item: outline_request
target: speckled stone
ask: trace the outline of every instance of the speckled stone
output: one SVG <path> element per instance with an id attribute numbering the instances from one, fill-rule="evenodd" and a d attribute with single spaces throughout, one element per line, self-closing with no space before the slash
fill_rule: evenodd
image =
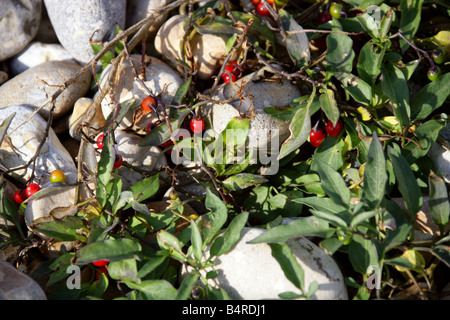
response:
<path id="1" fill-rule="evenodd" d="M 90 39 L 94 42 L 110 41 L 113 37 L 117 25 L 123 30 L 125 25 L 126 5 L 126 0 L 84 0 L 80 6 L 80 0 L 44 0 L 48 15 L 59 41 L 71 54 L 75 59 L 84 64 L 88 62 L 94 57 L 94 53 L 89 42 Z"/>
<path id="2" fill-rule="evenodd" d="M 42 0 L 2 0 L 0 3 L 0 57 L 0 61 L 10 58 L 22 50 L 36 35 L 39 27 L 41 16 L 42 4 Z"/>
<path id="3" fill-rule="evenodd" d="M 49 61 L 31 68 L 25 71 L 6 82 L 0 88 L 0 109 L 13 105 L 29 105 L 30 107 L 37 108 L 44 106 L 38 113 L 47 120 L 50 110 L 49 98 L 54 93 L 67 81 L 81 69 L 80 65 L 74 63 L 63 61 Z M 89 72 L 84 72 L 75 82 L 65 89 L 55 102 L 54 119 L 60 118 L 72 109 L 75 102 L 78 98 L 84 96 L 89 89 L 91 78 Z"/>

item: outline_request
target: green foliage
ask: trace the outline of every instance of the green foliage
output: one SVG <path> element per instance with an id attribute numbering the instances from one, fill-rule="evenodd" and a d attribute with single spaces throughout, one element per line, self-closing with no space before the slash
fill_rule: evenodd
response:
<path id="1" fill-rule="evenodd" d="M 103 150 L 94 150 L 86 137 L 79 174 L 84 178 L 74 187 L 89 186 L 89 193 L 71 207 L 55 209 L 49 217 L 34 221 L 35 231 L 57 241 L 73 241 L 77 246 L 44 264 L 37 271 L 48 275 L 47 289 L 50 298 L 81 299 L 100 299 L 117 283 L 126 294 L 122 299 L 222 299 L 230 299 L 227 291 L 210 285 L 220 274 L 213 268 L 217 258 L 233 250 L 245 227 L 262 227 L 266 231 L 247 244 L 266 243 L 285 276 L 299 290 L 278 293 L 281 299 L 311 298 L 322 288 L 316 281 L 307 286 L 307 271 L 302 269 L 288 244 L 288 240 L 308 235 L 327 253 L 341 262 L 350 299 L 388 298 L 419 282 L 427 286 L 423 293 L 433 297 L 439 280 L 436 274 L 450 267 L 450 208 L 448 184 L 430 159 L 433 144 L 439 143 L 449 148 L 441 133 L 448 125 L 449 89 L 450 74 L 448 61 L 439 64 L 443 74 L 430 83 L 425 75 L 434 65 L 430 51 L 439 48 L 450 56 L 448 31 L 422 28 L 429 17 L 430 1 L 346 0 L 341 3 L 347 15 L 320 25 L 299 12 L 297 6 L 317 15 L 327 9 L 327 2 L 314 4 L 276 1 L 273 18 L 266 18 L 237 6 L 227 13 L 222 1 L 217 0 L 198 7 L 193 5 L 183 44 L 184 61 L 178 61 L 184 73 L 184 82 L 169 101 L 170 105 L 159 104 L 161 124 L 146 134 L 138 125 L 143 116 L 135 98 L 122 102 L 117 113 L 113 113 L 105 120 Z M 206 190 L 204 196 L 192 197 L 181 189 L 187 169 L 168 160 L 168 167 L 149 171 L 127 164 L 128 169 L 143 174 L 142 179 L 128 187 L 114 164 L 117 149 L 115 135 L 121 121 L 131 114 L 135 123 L 126 129 L 142 136 L 139 148 L 157 147 L 175 137 L 175 130 L 185 128 L 191 117 L 200 116 L 211 130 L 210 105 L 219 96 L 205 93 L 208 85 L 214 94 L 220 78 L 200 81 L 197 77 L 190 41 L 198 35 L 219 35 L 224 41 L 229 61 L 237 61 L 245 75 L 271 64 L 273 68 L 254 79 L 255 83 L 290 81 L 303 93 L 287 105 L 264 106 L 264 112 L 289 129 L 288 135 L 271 154 L 280 168 L 270 176 L 256 149 L 247 150 L 255 113 L 251 110 L 231 119 L 223 131 L 188 137 L 178 141 L 178 146 L 204 175 L 193 174 L 194 180 Z M 36 247 L 25 234 L 21 216 L 31 201 L 54 195 L 74 185 L 49 184 L 19 206 L 14 204 L 6 192 L 9 181 L 24 185 L 23 178 L 0 162 L 0 251 L 10 244 Z M 341 119 L 345 128 L 335 137 L 327 136 L 316 149 L 308 143 L 311 130 L 315 124 L 323 128 L 329 120 L 335 125 Z M 425 240 L 417 239 L 415 224 L 428 199 L 429 215 L 439 230 Z M 118 42 L 101 56 L 97 79 L 128 43 Z M 68 267 L 80 267 L 86 279 L 76 291 L 67 289 Z M 382 287 L 371 291 L 356 279 L 367 280 L 373 267 L 381 269 Z M 152 208 L 171 185 L 184 196 L 167 202 L 162 210 Z M 0 144 L 9 147 L 8 132 L 14 113 L 0 123 Z M 239 95 L 248 86 L 244 82 L 236 96 L 223 103 L 249 102 Z M 326 49 L 311 50 L 323 35 L 319 31 L 326 31 Z M 107 275 L 91 262 L 108 260 Z M 91 43 L 94 53 L 101 53 L 105 44 Z M 190 208 L 203 208 L 198 215 L 187 215 Z M 15 229 L 3 226 L 5 221 L 12 222 Z M 179 267 L 186 268 L 182 278 Z M 449 8 L 439 2 L 439 8 Z M 95 80 L 90 89 L 96 90 Z M 0 160 L 7 154 L 1 151 Z"/>

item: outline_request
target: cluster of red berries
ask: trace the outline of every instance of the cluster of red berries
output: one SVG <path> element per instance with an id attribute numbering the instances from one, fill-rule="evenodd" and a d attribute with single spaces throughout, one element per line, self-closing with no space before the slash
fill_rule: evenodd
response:
<path id="1" fill-rule="evenodd" d="M 240 67 L 237 63 L 237 62 L 234 61 L 232 62 L 226 66 L 222 75 L 222 78 L 225 83 L 235 82 L 237 79 L 241 77 L 242 73 L 242 71 Z"/>
<path id="2" fill-rule="evenodd" d="M 263 16 L 267 16 L 269 15 L 269 11 L 265 4 L 259 0 L 251 0 L 252 4 L 256 6 L 256 10 L 259 15 Z M 274 1 L 275 0 L 267 0 L 267 2 L 269 5 L 273 5 Z"/>
<path id="3" fill-rule="evenodd" d="M 96 138 L 96 142 L 95 147 L 100 150 L 102 150 L 103 146 L 103 141 L 105 136 L 102 132 L 102 134 L 99 134 Z M 123 162 L 123 157 L 119 154 L 116 153 L 115 157 L 115 161 L 113 167 L 116 169 L 122 166 Z"/>
<path id="4" fill-rule="evenodd" d="M 20 189 L 15 192 L 14 197 L 14 201 L 19 205 L 34 194 L 41 189 L 40 185 L 36 183 L 29 183 L 25 189 Z M 66 177 L 63 171 L 61 170 L 54 170 L 50 175 L 50 182 L 55 183 L 64 183 L 66 179 Z"/>
<path id="5" fill-rule="evenodd" d="M 325 133 L 322 129 L 318 127 L 318 123 L 314 128 L 311 129 L 310 136 L 310 142 L 314 147 L 318 147 L 320 144 L 325 138 L 328 135 L 332 137 L 337 137 L 341 132 L 343 128 L 343 123 L 341 119 L 339 119 L 335 126 L 331 121 L 328 121 L 325 127 Z"/>

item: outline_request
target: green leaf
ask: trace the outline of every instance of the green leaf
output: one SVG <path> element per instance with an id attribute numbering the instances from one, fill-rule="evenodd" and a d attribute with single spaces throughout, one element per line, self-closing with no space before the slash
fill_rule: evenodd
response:
<path id="1" fill-rule="evenodd" d="M 380 204 L 384 197 L 387 181 L 386 162 L 382 145 L 377 136 L 376 131 L 373 131 L 373 138 L 369 148 L 368 158 L 364 172 L 364 187 L 362 191 L 362 198 L 373 210 Z"/>
<path id="2" fill-rule="evenodd" d="M 333 229 L 330 227 L 328 222 L 322 219 L 320 219 L 314 216 L 310 216 L 305 218 L 300 218 L 291 222 L 271 228 L 248 243 L 264 243 L 262 242 L 275 243 L 282 242 L 294 237 L 312 235 L 323 236 L 330 233 Z"/>
<path id="3" fill-rule="evenodd" d="M 84 242 L 88 239 L 83 235 L 76 231 L 85 228 L 84 223 L 78 218 L 69 216 L 62 220 L 61 221 L 57 220 L 43 223 L 36 228 L 36 230 L 50 237 L 63 241 L 73 241 L 80 240 Z"/>
<path id="4" fill-rule="evenodd" d="M 328 238 L 321 241 L 319 245 L 322 249 L 326 251 L 329 255 L 333 255 L 342 245 L 342 241 L 338 240 L 339 239 L 332 237 L 334 238 Z"/>
<path id="5" fill-rule="evenodd" d="M 344 34 L 338 33 L 332 33 L 327 36 L 327 43 L 328 53 L 326 57 L 330 70 L 336 78 L 342 81 L 349 76 L 352 70 L 353 66 L 353 62 L 355 55 L 354 51 L 352 50 L 353 40 L 348 36 Z"/>
<path id="6" fill-rule="evenodd" d="M 445 124 L 443 121 L 437 120 L 430 120 L 426 122 L 421 124 L 414 132 L 414 134 L 418 140 L 416 143 L 410 141 L 403 146 L 401 152 L 408 162 L 409 163 L 414 163 L 418 159 L 424 156 L 426 156 L 433 144 L 437 139 L 441 130 L 444 128 Z"/>
<path id="7" fill-rule="evenodd" d="M 439 257 L 440 261 L 441 259 L 450 269 L 450 246 L 442 245 L 438 245 L 432 249 L 432 251 L 435 255 Z"/>
<path id="8" fill-rule="evenodd" d="M 0 185 L 0 219 L 6 227 L 8 225 L 7 221 L 13 222 L 15 226 L 19 232 L 22 237 L 25 238 L 20 221 L 20 217 L 15 204 L 8 198 L 5 191 L 6 187 L 6 181 Z M 5 229 L 8 230 L 8 228 Z"/>
<path id="9" fill-rule="evenodd" d="M 115 160 L 115 152 L 113 147 L 112 134 L 106 134 L 103 141 L 103 146 L 100 159 L 98 163 L 98 170 L 97 168 L 98 176 L 98 181 L 102 183 L 103 186 L 106 186 L 110 180 L 114 162 Z"/>
<path id="10" fill-rule="evenodd" d="M 282 121 L 292 121 L 293 118 L 298 110 L 306 106 L 310 99 L 310 95 L 306 95 L 297 98 L 290 102 L 288 106 L 282 107 L 268 107 L 264 108 L 264 111 L 273 117 Z M 320 110 L 320 106 L 319 97 L 315 96 L 311 105 L 311 112 L 310 110 L 311 115 L 315 114 L 316 112 Z"/>
<path id="11" fill-rule="evenodd" d="M 373 83 L 381 72 L 381 66 L 383 59 L 385 49 L 381 52 L 376 52 L 379 51 L 378 47 L 374 45 L 370 40 L 363 47 L 360 52 L 357 68 L 358 72 L 360 76 L 366 83 L 371 84 Z"/>
<path id="12" fill-rule="evenodd" d="M 310 207 L 314 209 L 314 210 L 327 212 L 339 216 L 348 222 L 350 222 L 350 216 L 346 207 L 339 204 L 329 198 L 317 197 L 307 197 L 303 198 L 298 198 L 291 201 L 301 203 Z"/>
<path id="13" fill-rule="evenodd" d="M 277 158 L 279 160 L 290 154 L 292 152 L 300 147 L 308 138 L 310 133 L 311 127 L 310 111 L 315 95 L 316 87 L 314 86 L 310 97 L 308 103 L 305 107 L 299 109 L 295 114 L 289 126 L 290 134 L 287 140 L 285 140 L 281 146 L 280 153 Z"/>
<path id="14" fill-rule="evenodd" d="M 138 277 L 137 267 L 136 260 L 132 258 L 133 259 L 126 259 L 121 261 L 111 262 L 108 266 L 108 273 L 111 278 L 116 280 L 125 281 L 131 281 L 136 283 L 140 283 L 142 281 Z"/>
<path id="15" fill-rule="evenodd" d="M 378 38 L 380 33 L 380 27 L 381 13 L 377 10 L 372 11 L 374 12 L 367 12 L 363 14 L 357 15 L 357 19 L 366 32 L 372 37 L 370 38 Z"/>
<path id="16" fill-rule="evenodd" d="M 174 258 L 179 260 L 184 261 L 185 257 L 185 255 L 182 249 L 181 243 L 177 237 L 169 232 L 163 229 L 164 230 L 159 230 L 157 233 L 157 240 L 160 247 L 169 251 L 170 255 Z"/>
<path id="17" fill-rule="evenodd" d="M 358 225 L 363 222 L 367 221 L 376 215 L 380 213 L 380 211 L 378 210 L 374 210 L 372 211 L 368 211 L 362 212 L 354 216 L 354 217 L 351 222 L 351 227 L 354 227 Z"/>
<path id="18" fill-rule="evenodd" d="M 186 96 L 189 91 L 190 88 L 192 83 L 192 77 L 189 77 L 187 81 L 180 86 L 177 90 L 172 100 L 172 104 L 175 105 L 181 105 L 183 100 Z"/>
<path id="19" fill-rule="evenodd" d="M 412 119 L 416 120 L 420 120 L 424 119 L 430 115 L 434 111 L 441 107 L 446 100 L 450 93 L 450 90 L 448 90 L 448 85 L 450 81 L 450 72 L 447 72 L 434 81 L 429 83 L 423 87 L 417 95 L 413 100 L 411 104 Z"/>
<path id="20" fill-rule="evenodd" d="M 151 300 L 174 300 L 177 296 L 178 292 L 168 281 L 164 280 L 147 280 L 149 281 L 144 281 L 139 284 L 132 282 L 125 282 L 126 285 L 132 289 L 138 290 L 142 295 L 144 299 Z"/>
<path id="21" fill-rule="evenodd" d="M 402 30 L 402 34 L 409 40 L 411 41 L 416 33 L 419 27 L 421 19 L 421 11 L 424 0 L 401 0 L 400 7 L 401 14 L 400 25 L 400 29 Z M 400 38 L 401 51 L 403 53 L 408 49 L 409 45 L 407 42 Z"/>
<path id="22" fill-rule="evenodd" d="M 221 229 L 227 220 L 228 217 L 226 205 L 214 194 L 213 194 L 208 187 L 206 190 L 206 195 L 205 206 L 210 212 L 206 214 L 201 216 L 200 221 L 201 230 L 204 237 L 203 247 L 208 245 Z"/>
<path id="23" fill-rule="evenodd" d="M 118 238 L 120 239 L 108 240 L 103 240 L 94 242 L 87 245 L 79 249 L 76 253 L 76 264 L 86 264 L 95 261 L 99 260 L 118 261 L 134 257 L 137 259 L 142 250 L 141 246 L 137 240 L 130 239 L 126 238 Z"/>
<path id="24" fill-rule="evenodd" d="M 412 170 L 411 169 L 409 164 L 403 156 L 396 150 L 389 146 L 388 149 L 388 154 L 393 166 L 394 171 L 396 179 L 398 183 L 398 188 L 403 197 L 405 201 L 406 207 L 411 215 L 411 221 L 414 221 L 417 213 L 422 207 L 422 195 L 416 179 Z"/>
<path id="25" fill-rule="evenodd" d="M 49 279 L 46 286 L 50 286 L 68 277 L 68 271 L 67 273 L 68 268 L 71 264 L 71 262 L 70 262 L 74 255 L 74 253 L 70 252 L 72 253 L 67 253 L 60 256 L 53 261 L 49 266 L 49 268 L 53 271 L 50 275 Z"/>
<path id="26" fill-rule="evenodd" d="M 311 210 L 311 213 L 315 216 L 323 220 L 329 221 L 332 224 L 338 227 L 344 228 L 344 229 L 348 227 L 348 226 L 345 220 L 336 215 L 334 215 L 328 212 L 316 210 Z"/>
<path id="27" fill-rule="evenodd" d="M 287 243 L 283 242 L 279 243 L 270 243 L 269 246 L 271 247 L 272 255 L 278 262 L 288 280 L 303 292 L 305 291 L 305 287 L 304 272 L 301 266 L 296 259 Z"/>
<path id="28" fill-rule="evenodd" d="M 268 180 L 260 175 L 248 173 L 239 173 L 228 178 L 223 181 L 223 185 L 228 189 L 234 191 L 245 189 L 249 187 L 268 182 Z"/>
<path id="29" fill-rule="evenodd" d="M 404 74 L 401 70 L 391 63 L 387 63 L 381 67 L 383 78 L 381 82 L 381 86 L 385 95 L 389 98 L 394 106 L 394 112 L 396 117 L 399 121 L 402 127 L 409 126 L 410 116 L 409 94 L 409 90 L 406 79 Z"/>
<path id="30" fill-rule="evenodd" d="M 218 139 L 218 141 L 222 140 L 223 146 L 229 147 L 233 147 L 240 146 L 244 145 L 247 139 L 248 134 L 250 127 L 250 121 L 248 118 L 234 117 L 227 123 L 227 125 L 221 133 L 221 139 Z"/>
<path id="31" fill-rule="evenodd" d="M 344 122 L 345 124 L 345 128 L 347 133 L 350 137 L 352 145 L 352 147 L 357 149 L 358 151 L 358 161 L 361 163 L 365 163 L 367 160 L 367 156 L 370 145 L 369 141 L 364 141 L 359 138 L 357 129 L 356 124 L 354 120 L 348 117 L 343 117 Z"/>
<path id="32" fill-rule="evenodd" d="M 328 119 L 328 120 L 332 122 L 334 126 L 336 125 L 340 117 L 340 112 L 335 99 L 334 95 L 334 91 L 333 91 L 329 89 L 325 89 L 325 92 L 320 95 L 319 99 L 321 107 L 321 108 L 325 114 Z"/>
<path id="33" fill-rule="evenodd" d="M 166 122 L 164 122 L 155 128 L 149 133 L 139 142 L 138 146 L 142 147 L 149 146 L 158 146 L 162 143 L 165 142 L 171 138 L 170 131 Z M 178 111 L 176 115 L 173 116 L 170 122 L 171 127 L 173 131 L 180 129 L 183 122 L 187 115 L 190 114 L 190 111 L 186 109 L 183 109 Z"/>
<path id="34" fill-rule="evenodd" d="M 178 290 L 177 295 L 174 300 L 186 300 L 190 298 L 193 290 L 198 279 L 198 275 L 194 273 L 188 273 L 184 278 Z"/>
<path id="35" fill-rule="evenodd" d="M 429 189 L 429 200 L 430 212 L 431 216 L 436 224 L 441 227 L 442 232 L 445 226 L 449 220 L 450 211 L 450 207 L 446 185 L 443 179 L 431 171 L 428 179 Z"/>
<path id="36" fill-rule="evenodd" d="M 386 259 L 383 261 L 387 264 L 395 266 L 398 271 L 403 272 L 409 269 L 413 270 L 417 272 L 423 272 L 425 267 L 425 261 L 422 255 L 417 250 L 409 249 L 405 251 L 399 256 L 390 259 Z"/>
<path id="37" fill-rule="evenodd" d="M 138 201 L 141 202 L 149 198 L 155 194 L 159 189 L 159 181 L 160 173 L 157 173 L 157 174 L 139 181 L 135 184 L 130 187 L 130 189 L 133 193 L 134 198 Z"/>
<path id="38" fill-rule="evenodd" d="M 321 178 L 322 187 L 327 194 L 331 198 L 336 202 L 348 208 L 350 205 L 351 192 L 346 185 L 344 180 L 340 173 L 339 173 L 329 165 L 319 159 L 315 159 L 319 175 Z"/>
<path id="39" fill-rule="evenodd" d="M 226 45 L 226 54 L 228 55 L 232 49 L 235 43 L 236 43 L 237 37 L 237 33 L 234 34 L 227 40 Z"/>
<path id="40" fill-rule="evenodd" d="M 395 220 L 395 226 L 394 230 L 387 229 L 387 236 L 382 244 L 384 253 L 390 250 L 403 243 L 407 238 L 412 228 L 412 224 L 407 218 L 403 211 L 395 201 L 391 200 L 386 200 L 386 208 L 387 212 L 393 216 Z"/>
<path id="41" fill-rule="evenodd" d="M 345 147 L 345 142 L 340 136 L 336 137 L 327 136 L 320 144 L 316 149 L 314 153 L 314 159 L 311 165 L 311 170 L 317 170 L 317 165 L 315 160 L 319 159 L 324 162 L 331 166 L 334 170 L 339 170 L 344 164 L 343 156 L 344 158 L 343 150 Z"/>
<path id="42" fill-rule="evenodd" d="M 348 254 L 349 258 L 354 270 L 360 273 L 365 274 L 367 270 L 370 265 L 378 265 L 378 257 L 376 248 L 372 241 L 368 239 L 366 239 L 362 236 L 358 234 L 355 234 L 352 239 L 349 245 L 348 250 Z"/>
<path id="43" fill-rule="evenodd" d="M 226 292 L 226 291 L 221 288 L 220 289 L 216 289 L 212 287 L 209 285 L 207 285 L 206 288 L 206 293 L 208 300 L 230 300 L 230 298 Z"/>
<path id="44" fill-rule="evenodd" d="M 202 257 L 202 239 L 200 231 L 195 221 L 191 220 L 190 222 L 191 226 L 191 242 L 193 250 L 193 254 L 196 261 L 201 261 Z"/>
<path id="45" fill-rule="evenodd" d="M 142 266 L 138 272 L 137 276 L 138 278 L 142 278 L 144 277 L 151 272 L 168 260 L 168 257 L 162 256 L 160 257 L 155 257 L 149 258 L 147 262 Z"/>
<path id="46" fill-rule="evenodd" d="M 308 64 L 310 57 L 309 44 L 308 39 L 305 33 L 300 31 L 304 30 L 294 19 L 294 18 L 283 9 L 280 9 L 278 12 L 280 16 L 282 25 L 286 33 L 285 42 L 286 48 L 291 58 L 295 64 L 297 68 L 301 68 Z"/>
<path id="47" fill-rule="evenodd" d="M 351 77 L 353 81 L 348 83 L 348 84 L 343 83 L 344 87 L 344 88 L 355 100 L 356 101 L 364 105 L 368 106 L 371 104 L 372 92 L 372 88 L 368 83 L 364 81 L 360 78 L 354 77 L 355 78 Z"/>
<path id="48" fill-rule="evenodd" d="M 217 238 L 211 247 L 210 254 L 218 256 L 227 252 L 231 249 L 236 242 L 240 239 L 241 233 L 247 221 L 249 214 L 248 212 L 242 212 L 232 220 L 225 232 L 223 237 Z M 220 242 L 217 242 L 221 238 Z M 216 245 L 216 241 L 218 244 Z M 215 244 L 216 248 L 214 248 Z"/>

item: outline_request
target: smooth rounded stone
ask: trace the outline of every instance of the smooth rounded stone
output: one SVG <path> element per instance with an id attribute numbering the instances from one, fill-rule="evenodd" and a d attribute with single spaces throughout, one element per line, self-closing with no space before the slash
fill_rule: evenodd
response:
<path id="1" fill-rule="evenodd" d="M 14 267 L 10 264 L 6 262 L 0 261 L 0 300 L 45 300 L 47 299 L 45 294 L 41 287 L 32 278 L 21 272 Z"/>
<path id="2" fill-rule="evenodd" d="M 95 56 L 89 41 L 96 42 L 110 41 L 113 37 L 117 26 L 124 30 L 125 23 L 126 5 L 126 0 L 117 0 L 113 1 L 107 0 L 84 0 L 81 6 L 79 0 L 67 0 L 63 1 L 55 0 L 43 0 L 50 20 L 58 38 L 63 47 L 71 53 L 75 59 L 84 64 L 88 63 L 91 59 Z"/>
<path id="3" fill-rule="evenodd" d="M 433 162 L 436 169 L 441 175 L 447 183 L 450 183 L 450 151 L 443 147 L 439 144 L 438 143 L 434 143 L 431 148 L 429 152 L 429 156 L 430 156 Z"/>
<path id="4" fill-rule="evenodd" d="M 48 44 L 40 42 L 32 42 L 19 54 L 12 58 L 10 64 L 11 71 L 13 75 L 17 75 L 25 71 L 30 68 L 45 62 L 50 61 L 66 61 L 76 63 L 76 62 L 68 52 L 59 44 Z"/>
<path id="5" fill-rule="evenodd" d="M 13 105 L 28 105 L 35 108 L 39 108 L 44 106 L 38 113 L 47 120 L 51 107 L 48 99 L 67 81 L 78 72 L 82 68 L 77 64 L 64 61 L 49 61 L 31 68 L 9 80 L 0 87 L 0 109 Z M 76 100 L 80 97 L 84 96 L 89 89 L 91 80 L 91 76 L 89 72 L 84 72 L 77 80 L 64 90 L 55 101 L 54 119 L 57 119 L 71 110 Z"/>
<path id="6" fill-rule="evenodd" d="M 0 162 L 6 167 L 10 169 L 18 167 L 27 163 L 35 154 L 39 145 L 44 138 L 44 134 L 47 123 L 42 117 L 37 114 L 33 115 L 33 109 L 26 106 L 21 105 L 19 106 L 12 106 L 2 109 L 0 113 L 0 123 L 12 114 L 16 113 L 7 131 L 12 146 L 4 140 L 0 149 Z M 50 128 L 47 140 L 46 140 L 36 161 L 35 174 L 41 185 L 49 182 L 49 175 L 52 170 L 60 169 L 66 173 L 66 183 L 75 183 L 77 171 L 73 160 L 52 129 Z M 24 174 L 23 178 L 27 180 L 31 177 L 32 169 L 32 164 L 26 169 L 15 171 L 19 175 Z"/>
<path id="7" fill-rule="evenodd" d="M 76 186 L 66 186 L 63 188 L 55 189 L 49 194 L 33 200 L 28 203 L 25 210 L 25 222 L 29 230 L 33 232 L 44 240 L 49 240 L 53 238 L 34 230 L 39 224 L 51 216 L 54 209 L 59 208 L 67 208 L 74 205 L 76 201 L 75 197 L 76 193 Z M 52 185 L 48 184 L 42 187 L 42 190 Z M 73 216 L 76 212 L 72 212 Z M 63 218 L 58 216 L 56 217 Z"/>
<path id="8" fill-rule="evenodd" d="M 145 84 L 152 92 L 156 96 L 161 94 L 158 98 L 165 104 L 170 104 L 177 90 L 183 82 L 177 72 L 172 69 L 162 61 L 156 58 L 149 58 L 150 63 L 145 67 Z M 135 75 L 133 71 L 129 60 L 125 60 L 121 67 L 120 77 L 115 92 L 115 99 L 120 103 L 132 99 L 136 99 L 139 108 L 141 100 L 148 96 L 148 91 L 139 83 L 135 79 Z M 111 101 L 110 97 L 106 95 L 101 104 L 103 114 L 106 120 L 110 113 L 115 111 L 116 106 Z M 119 128 L 125 129 L 133 126 L 134 111 L 130 110 L 120 123 Z M 157 116 L 154 112 L 150 112 L 143 117 L 136 125 L 143 130 L 149 122 L 156 120 Z M 108 79 L 111 68 L 109 65 L 102 74 L 99 86 L 104 87 Z M 141 63 L 141 55 L 132 55 L 133 64 L 139 70 Z"/>
<path id="9" fill-rule="evenodd" d="M 6 82 L 9 78 L 9 76 L 6 72 L 2 71 L 0 71 L 0 85 L 1 85 Z"/>
<path id="10" fill-rule="evenodd" d="M 81 140 L 81 138 L 76 132 L 80 124 L 82 123 L 84 115 L 94 101 L 90 98 L 82 97 L 77 100 L 74 105 L 73 111 L 69 119 L 69 133 L 71 137 L 77 140 Z M 97 129 L 102 127 L 105 123 L 105 119 L 102 112 L 100 105 L 95 113 L 90 125 L 93 129 Z"/>
<path id="11" fill-rule="evenodd" d="M 243 83 L 244 100 L 240 101 L 239 98 L 227 104 L 213 104 L 211 110 L 212 126 L 216 135 L 223 131 L 230 120 L 243 114 L 250 115 L 254 107 L 254 117 L 250 123 L 250 128 L 248 136 L 248 148 L 265 148 L 271 146 L 271 138 L 275 139 L 278 133 L 278 141 L 274 142 L 280 146 L 282 143 L 290 134 L 289 123 L 276 119 L 263 110 L 267 107 L 283 107 L 287 105 L 297 98 L 301 96 L 300 89 L 285 79 L 280 79 L 280 81 L 264 81 L 263 74 L 268 69 L 264 68 L 256 72 L 246 76 L 233 83 L 226 84 L 215 98 L 217 100 L 227 100 L 237 95 Z M 250 99 L 249 94 L 252 96 Z"/>
<path id="12" fill-rule="evenodd" d="M 143 138 L 133 133 L 117 130 L 115 133 L 115 139 L 117 143 L 116 147 L 117 153 L 123 157 L 123 161 L 130 165 L 146 171 L 151 171 L 157 168 L 162 167 L 167 165 L 167 161 L 165 157 L 161 155 L 161 150 L 157 147 L 139 147 L 138 145 Z M 122 178 L 123 186 L 124 190 L 140 181 L 144 178 L 140 173 L 129 169 L 122 165 L 119 169 L 119 174 Z"/>
<path id="13" fill-rule="evenodd" d="M 40 24 L 42 5 L 42 0 L 2 0 L 0 3 L 0 44 L 0 61 L 10 58 L 19 52 L 36 36 Z"/>
<path id="14" fill-rule="evenodd" d="M 191 40 L 190 44 L 194 61 L 194 64 L 198 66 L 198 77 L 203 80 L 209 79 L 216 74 L 217 69 L 220 67 L 226 55 L 226 45 L 223 39 L 217 36 L 209 34 L 203 34 L 196 33 Z M 185 37 L 184 23 L 187 16 L 181 15 L 177 15 L 172 17 L 161 26 L 154 40 L 155 48 L 160 54 L 177 66 L 179 66 L 178 60 L 183 60 L 181 48 L 183 40 Z"/>
<path id="15" fill-rule="evenodd" d="M 232 300 L 247 300 L 280 299 L 279 294 L 286 292 L 300 293 L 298 289 L 287 279 L 278 262 L 272 255 L 271 247 L 266 243 L 251 244 L 247 243 L 266 231 L 263 229 L 245 227 L 241 234 L 241 238 L 230 251 L 212 259 L 214 266 L 201 271 L 204 277 L 208 271 L 215 270 L 218 274 L 216 278 L 208 280 L 213 287 L 219 287 L 225 290 Z M 348 296 L 342 273 L 333 259 L 321 249 L 304 237 L 297 237 L 286 241 L 297 261 L 301 266 L 304 272 L 305 287 L 308 288 L 313 281 L 317 281 L 318 289 L 311 299 L 316 300 L 347 300 Z M 183 267 L 181 272 L 183 277 L 191 269 Z"/>

